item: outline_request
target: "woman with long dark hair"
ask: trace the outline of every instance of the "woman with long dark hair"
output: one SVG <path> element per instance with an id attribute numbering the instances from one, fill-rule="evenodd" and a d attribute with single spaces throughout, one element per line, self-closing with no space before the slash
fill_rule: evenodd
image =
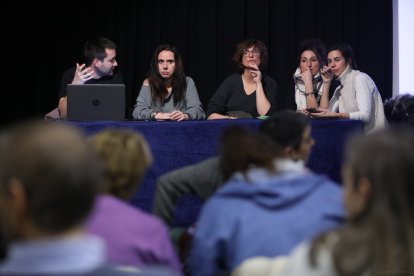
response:
<path id="1" fill-rule="evenodd" d="M 151 61 L 151 64 L 146 78 L 143 83 L 134 108 L 133 115 L 134 119 L 149 120 L 171 120 L 175 121 L 204 119 L 205 117 L 195 84 L 192 78 L 185 76 L 182 59 L 176 48 L 167 44 L 164 44 L 157 47 Z"/>

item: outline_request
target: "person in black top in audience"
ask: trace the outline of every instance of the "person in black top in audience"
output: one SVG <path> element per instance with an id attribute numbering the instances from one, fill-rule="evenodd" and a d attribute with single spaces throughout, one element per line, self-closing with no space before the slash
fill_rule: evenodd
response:
<path id="1" fill-rule="evenodd" d="M 407 124 L 414 127 L 414 95 L 406 93 L 405 94 L 401 94 L 394 97 L 386 100 L 384 104 L 384 112 L 386 117 L 389 124 Z"/>
<path id="2" fill-rule="evenodd" d="M 260 116 L 271 115 L 277 108 L 276 104 L 277 85 L 275 80 L 268 76 L 264 75 L 263 68 L 267 62 L 268 56 L 267 48 L 263 42 L 255 39 L 247 39 L 237 45 L 233 57 L 233 62 L 238 66 L 238 73 L 233 74 L 226 78 L 219 87 L 209 102 L 206 114 L 207 119 L 231 119 L 243 117 L 256 117 Z"/>
<path id="3" fill-rule="evenodd" d="M 59 93 L 59 100 L 58 109 L 60 118 L 65 119 L 67 115 L 67 84 L 123 84 L 124 82 L 121 73 L 117 70 L 118 64 L 116 59 L 117 53 L 116 51 L 117 47 L 114 42 L 104 37 L 98 36 L 94 36 L 87 41 L 84 46 L 84 64 L 75 63 L 77 65 L 64 72 L 61 79 L 61 83 Z"/>

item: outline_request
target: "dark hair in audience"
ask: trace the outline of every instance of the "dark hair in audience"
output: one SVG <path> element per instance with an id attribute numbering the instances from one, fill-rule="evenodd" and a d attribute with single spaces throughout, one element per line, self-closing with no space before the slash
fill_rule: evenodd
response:
<path id="1" fill-rule="evenodd" d="M 268 59 L 268 53 L 267 49 L 265 45 L 262 41 L 255 39 L 247 39 L 243 41 L 236 45 L 235 52 L 234 52 L 232 60 L 237 67 L 240 74 L 243 73 L 245 69 L 242 63 L 243 53 L 246 50 L 252 47 L 256 48 L 259 50 L 260 54 L 260 59 L 261 63 L 259 67 L 261 69 L 265 66 L 266 66 Z"/>
<path id="2" fill-rule="evenodd" d="M 227 180 L 233 173 L 238 172 L 245 174 L 251 166 L 268 169 L 271 173 L 275 171 L 273 160 L 281 154 L 281 150 L 269 137 L 256 133 L 251 132 L 240 126 L 235 125 L 225 129 L 222 135 L 220 147 L 221 157 L 220 161 L 224 179 Z"/>
<path id="3" fill-rule="evenodd" d="M 84 57 L 86 66 L 90 66 L 95 58 L 101 61 L 102 61 L 106 58 L 107 54 L 106 53 L 106 49 L 115 49 L 117 48 L 116 44 L 112 41 L 104 37 L 98 36 L 94 36 L 87 41 L 85 42 L 84 49 Z"/>
<path id="4" fill-rule="evenodd" d="M 414 133 L 412 129 L 399 127 L 395 127 L 371 134 L 354 137 L 347 145 L 345 167 L 349 169 L 355 190 L 358 190 L 361 180 L 368 181 L 370 185 L 370 192 L 368 196 L 366 207 L 362 212 L 351 217 L 343 228 L 337 231 L 338 238 L 331 248 L 335 267 L 339 275 L 376 275 L 388 272 L 405 272 L 414 271 L 414 202 L 412 198 L 414 191 L 413 181 L 414 177 Z M 314 258 L 318 251 L 318 247 L 323 243 L 330 243 L 325 235 L 315 241 L 310 256 L 314 263 Z"/>
<path id="5" fill-rule="evenodd" d="M 46 233 L 59 234 L 73 227 L 79 226 L 89 213 L 93 204 L 95 196 L 100 187 L 102 172 L 102 165 L 87 143 L 85 139 L 78 130 L 68 125 L 49 122 L 29 122 L 15 126 L 7 132 L 1 143 L 0 168 L 0 193 L 5 197 L 9 197 L 11 184 L 17 181 L 21 184 L 26 196 L 30 216 L 36 226 Z"/>
<path id="6" fill-rule="evenodd" d="M 352 48 L 349 43 L 338 43 L 329 48 L 328 53 L 332 51 L 338 50 L 342 55 L 347 63 L 351 66 L 352 69 L 356 70 L 358 69 L 356 60 L 353 49 Z"/>
<path id="7" fill-rule="evenodd" d="M 393 98 L 387 99 L 384 103 L 384 112 L 386 117 L 389 124 L 406 124 L 414 126 L 414 95 L 408 94 L 400 94 Z"/>
<path id="8" fill-rule="evenodd" d="M 174 72 L 172 76 L 173 98 L 175 104 L 178 104 L 185 97 L 185 93 L 187 86 L 186 78 L 184 70 L 183 62 L 181 56 L 175 47 L 168 44 L 163 44 L 158 46 L 155 51 L 151 60 L 150 67 L 147 76 L 150 86 L 153 100 L 159 100 L 162 104 L 166 98 L 168 94 L 167 88 L 164 80 L 160 74 L 158 64 L 158 57 L 161 51 L 171 51 L 174 55 L 175 63 L 175 67 Z"/>
<path id="9" fill-rule="evenodd" d="M 308 50 L 312 51 L 316 56 L 318 60 L 320 67 L 322 67 L 327 64 L 327 56 L 326 47 L 324 43 L 319 39 L 315 38 L 310 38 L 312 39 L 307 39 L 303 40 L 300 44 L 298 53 L 297 62 L 298 66 L 299 66 L 301 58 L 302 53 Z"/>
<path id="10" fill-rule="evenodd" d="M 300 113 L 289 110 L 284 110 L 276 113 L 270 117 L 261 124 L 259 129 L 261 133 L 266 135 L 274 141 L 284 148 L 289 147 L 289 146 L 296 150 L 300 147 L 302 141 L 302 137 L 304 132 L 306 128 L 310 126 L 310 120 L 304 115 Z"/>

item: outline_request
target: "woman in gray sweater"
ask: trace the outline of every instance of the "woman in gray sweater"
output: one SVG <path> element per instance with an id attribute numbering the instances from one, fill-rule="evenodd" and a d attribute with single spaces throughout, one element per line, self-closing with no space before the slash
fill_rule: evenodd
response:
<path id="1" fill-rule="evenodd" d="M 143 120 L 155 120 L 159 121 L 170 120 L 176 121 L 189 120 L 200 120 L 205 118 L 205 114 L 202 107 L 194 81 L 190 77 L 185 76 L 182 59 L 176 48 L 166 44 L 157 47 L 152 59 L 149 71 L 147 77 L 144 81 L 134 107 L 133 118 Z"/>

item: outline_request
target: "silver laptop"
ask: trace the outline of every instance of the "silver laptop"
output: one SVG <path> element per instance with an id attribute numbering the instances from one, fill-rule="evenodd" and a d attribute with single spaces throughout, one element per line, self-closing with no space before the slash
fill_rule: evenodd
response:
<path id="1" fill-rule="evenodd" d="M 90 121 L 102 120 L 115 121 L 121 121 L 125 119 L 125 84 L 91 84 L 79 85 L 69 84 L 67 87 L 67 120 Z"/>

